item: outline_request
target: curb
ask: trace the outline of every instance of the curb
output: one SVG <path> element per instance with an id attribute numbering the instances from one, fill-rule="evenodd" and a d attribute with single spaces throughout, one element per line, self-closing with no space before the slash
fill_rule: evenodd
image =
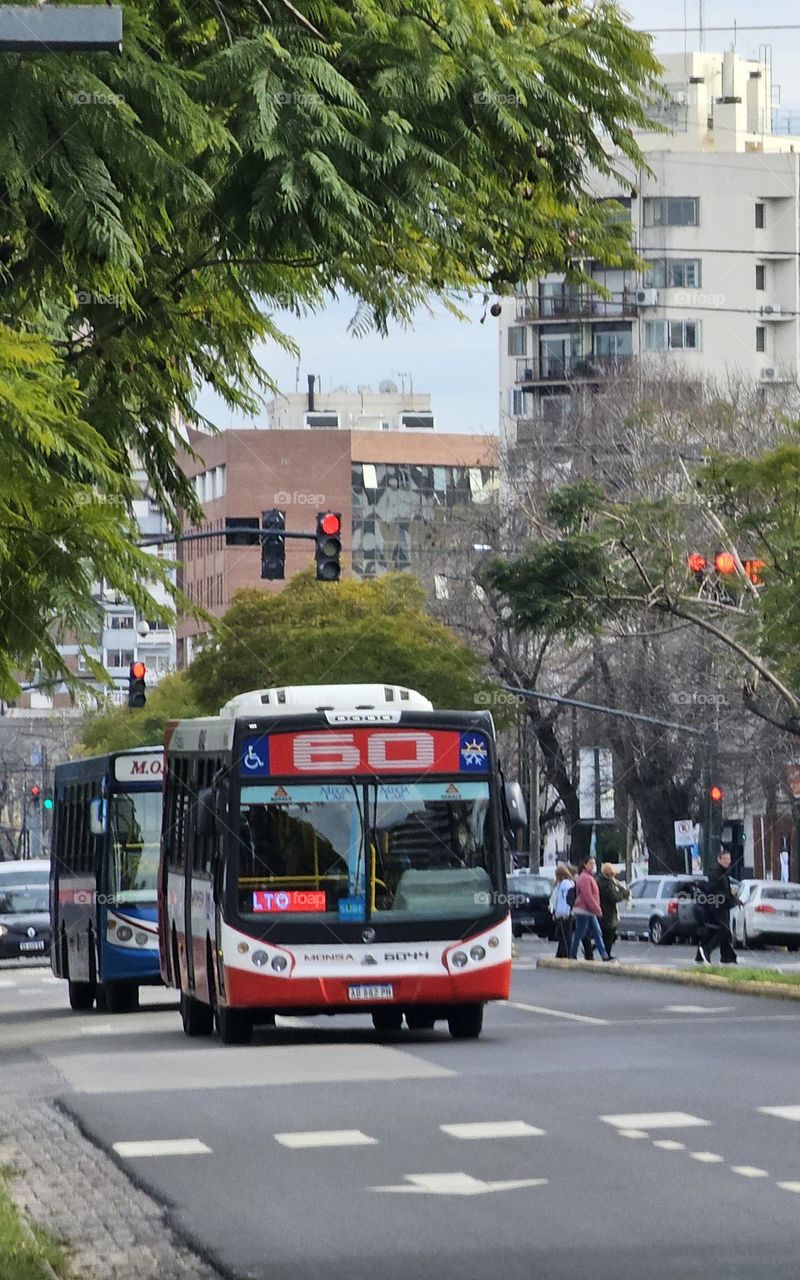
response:
<path id="1" fill-rule="evenodd" d="M 665 967 L 636 965 L 606 964 L 581 960 L 574 961 L 551 958 L 539 958 L 536 968 L 559 970 L 573 969 L 619 977 L 631 977 L 654 981 L 671 983 L 722 990 L 737 995 L 766 996 L 791 1000 L 800 1000 L 800 984 L 796 987 L 768 982 L 752 982 L 734 983 L 721 976 L 675 970 Z"/>

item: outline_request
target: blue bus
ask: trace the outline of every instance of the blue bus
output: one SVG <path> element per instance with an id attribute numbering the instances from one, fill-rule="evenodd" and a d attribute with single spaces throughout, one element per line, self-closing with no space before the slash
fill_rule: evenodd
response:
<path id="1" fill-rule="evenodd" d="M 157 909 L 157 885 L 162 808 L 163 748 L 150 746 L 57 765 L 54 774 L 54 804 L 50 878 L 51 964 L 54 974 L 68 981 L 70 1007 L 74 1010 L 104 1009 L 113 1013 L 129 1012 L 138 1006 L 139 986 L 160 984 Z"/>

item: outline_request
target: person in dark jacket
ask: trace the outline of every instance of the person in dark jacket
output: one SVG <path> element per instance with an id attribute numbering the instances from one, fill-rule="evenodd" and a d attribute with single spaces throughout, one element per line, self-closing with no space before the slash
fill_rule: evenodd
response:
<path id="1" fill-rule="evenodd" d="M 611 956 L 612 948 L 616 940 L 619 921 L 618 904 L 630 896 L 629 890 L 616 879 L 616 871 L 612 863 L 605 863 L 601 866 L 598 883 L 602 913 L 601 922 L 601 930 L 607 953 Z"/>
<path id="2" fill-rule="evenodd" d="M 732 943 L 730 924 L 730 910 L 737 905 L 737 897 L 730 884 L 729 870 L 731 863 L 731 854 L 723 849 L 718 856 L 715 865 L 709 873 L 705 904 L 706 934 L 702 949 L 704 954 L 710 960 L 713 949 L 719 945 L 721 963 L 725 964 L 738 963 Z"/>

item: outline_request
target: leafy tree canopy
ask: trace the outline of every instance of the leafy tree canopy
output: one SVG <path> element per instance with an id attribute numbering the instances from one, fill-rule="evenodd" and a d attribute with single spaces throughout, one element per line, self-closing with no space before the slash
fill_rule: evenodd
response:
<path id="1" fill-rule="evenodd" d="M 314 581 L 310 571 L 294 577 L 278 595 L 248 589 L 237 594 L 218 631 L 187 670 L 187 678 L 199 705 L 212 715 L 233 695 L 250 689 L 291 684 L 362 683 L 393 683 L 417 689 L 440 708 L 476 706 L 476 696 L 481 686 L 479 660 L 451 631 L 427 615 L 423 590 L 409 574 L 389 574 L 371 581 L 343 580 L 334 587 Z"/>
<path id="2" fill-rule="evenodd" d="M 409 574 L 391 574 L 372 581 L 343 580 L 334 587 L 316 582 L 309 571 L 292 579 L 279 595 L 251 589 L 238 593 L 216 633 L 186 671 L 165 679 L 148 694 L 147 706 L 139 711 L 121 707 L 88 721 L 81 744 L 88 754 L 161 741 L 167 720 L 217 712 L 229 698 L 250 689 L 295 684 L 353 683 L 393 683 L 417 689 L 440 708 L 481 708 L 488 700 L 479 660 L 448 628 L 427 615 L 423 590 Z"/>

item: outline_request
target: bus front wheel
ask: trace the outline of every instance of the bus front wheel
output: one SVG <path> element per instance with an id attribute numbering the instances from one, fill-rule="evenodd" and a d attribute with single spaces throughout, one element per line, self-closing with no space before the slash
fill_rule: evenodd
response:
<path id="1" fill-rule="evenodd" d="M 119 1014 L 130 1013 L 138 1007 L 139 997 L 138 985 L 121 982 L 106 982 L 103 984 L 105 995 L 105 1009 L 112 1014 Z"/>
<path id="2" fill-rule="evenodd" d="M 89 982 L 80 982 L 68 980 L 68 993 L 70 1008 L 75 1011 L 87 1011 L 93 1008 L 96 993 L 94 984 Z"/>
<path id="3" fill-rule="evenodd" d="M 451 1006 L 448 1016 L 448 1026 L 452 1038 L 457 1040 L 474 1039 L 478 1038 L 481 1034 L 483 1019 L 483 1005 L 478 1003 Z"/>
<path id="4" fill-rule="evenodd" d="M 215 1015 L 218 1034 L 225 1045 L 238 1045 L 249 1044 L 252 1038 L 253 1030 L 253 1021 L 251 1015 L 240 1009 L 233 1009 L 217 1005 Z"/>
<path id="5" fill-rule="evenodd" d="M 212 1034 L 214 1027 L 214 1016 L 211 1008 L 191 995 L 181 992 L 180 997 L 180 1010 L 184 1033 L 190 1037 L 204 1036 Z"/>

